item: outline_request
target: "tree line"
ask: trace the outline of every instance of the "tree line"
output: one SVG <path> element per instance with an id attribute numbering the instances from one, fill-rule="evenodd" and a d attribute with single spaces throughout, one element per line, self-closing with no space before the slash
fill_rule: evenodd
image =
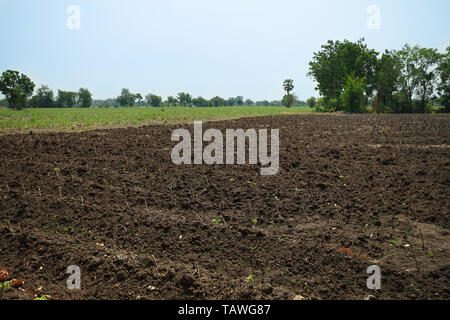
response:
<path id="1" fill-rule="evenodd" d="M 176 107 L 180 106 L 185 107 L 212 107 L 235 106 L 280 106 L 283 104 L 281 100 L 267 101 L 268 100 L 259 101 L 255 101 L 251 99 L 244 99 L 244 96 L 231 97 L 227 99 L 217 96 L 210 99 L 207 99 L 200 96 L 195 98 L 191 94 L 183 92 L 178 93 L 176 96 L 168 96 L 166 100 L 163 100 L 162 97 L 151 93 L 143 97 L 143 95 L 139 93 L 133 93 L 128 89 L 125 88 L 121 90 L 121 94 L 116 98 L 112 98 L 103 100 L 93 100 L 93 106 L 102 107 L 124 107 L 128 106 L 151 107 Z M 306 102 L 298 101 L 296 105 L 301 106 L 307 106 Z"/>
<path id="2" fill-rule="evenodd" d="M 423 48 L 419 46 L 404 45 L 401 50 L 387 50 L 381 54 L 373 49 L 368 48 L 363 38 L 356 42 L 344 41 L 330 41 L 321 47 L 320 51 L 314 53 L 313 59 L 309 64 L 309 71 L 308 76 L 314 79 L 321 97 L 315 101 L 308 101 L 315 105 L 318 111 L 332 111 L 365 112 L 368 108 L 377 113 L 425 113 L 430 112 L 433 105 L 443 106 L 445 112 L 450 112 L 450 47 L 443 53 L 439 53 L 437 49 Z"/>
<path id="3" fill-rule="evenodd" d="M 77 92 L 58 90 L 57 95 L 47 86 L 43 85 L 34 93 L 35 84 L 25 75 L 13 70 L 9 70 L 2 73 L 0 80 L 0 91 L 5 95 L 6 99 L 0 101 L 0 106 L 5 105 L 14 109 L 20 109 L 24 107 L 35 108 L 67 108 L 80 107 L 84 108 L 93 107 L 130 107 L 134 106 L 143 107 L 175 107 L 179 106 L 188 107 L 211 107 L 234 106 L 280 106 L 284 104 L 283 100 L 279 101 L 254 101 L 250 99 L 246 99 L 242 96 L 232 97 L 227 99 L 217 96 L 210 99 L 206 99 L 200 96 L 195 98 L 188 93 L 182 92 L 178 93 L 177 96 L 169 96 L 164 102 L 162 97 L 151 93 L 145 96 L 139 93 L 133 93 L 128 89 L 124 88 L 118 97 L 101 100 L 93 100 L 91 92 L 85 88 L 80 88 Z M 290 105 L 301 106 L 306 106 L 307 102 L 294 100 Z"/>
<path id="4" fill-rule="evenodd" d="M 63 108 L 80 107 L 87 108 L 92 105 L 92 94 L 88 89 L 80 88 L 77 92 L 58 90 L 57 96 L 55 97 L 53 92 L 48 86 L 44 85 L 39 88 L 34 96 L 32 96 L 34 91 L 35 85 L 27 76 L 16 71 L 8 70 L 4 72 L 0 78 L 0 92 L 4 94 L 6 98 L 4 100 L 0 100 L 0 105 L 6 105 L 11 108 L 16 109 L 20 109 L 24 107 L 39 108 Z"/>

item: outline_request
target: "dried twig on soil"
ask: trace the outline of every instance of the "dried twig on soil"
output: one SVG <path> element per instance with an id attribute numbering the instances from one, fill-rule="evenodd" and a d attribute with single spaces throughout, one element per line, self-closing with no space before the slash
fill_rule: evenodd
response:
<path id="1" fill-rule="evenodd" d="M 229 227 L 226 222 L 223 216 L 221 214 L 220 217 L 224 223 L 227 228 L 229 228 Z"/>
<path id="2" fill-rule="evenodd" d="M 415 262 L 417 270 L 420 272 L 420 270 L 419 265 L 414 252 L 412 248 L 412 246 L 409 247 L 409 248 L 412 256 Z"/>
<path id="3" fill-rule="evenodd" d="M 422 243 L 422 251 L 426 250 L 425 249 L 423 236 L 420 228 L 418 228 L 419 230 L 420 235 Z"/>
<path id="4" fill-rule="evenodd" d="M 159 271 L 157 261 L 154 255 L 152 255 L 152 257 L 155 263 L 156 269 L 157 272 L 159 276 L 161 275 Z"/>
<path id="5" fill-rule="evenodd" d="M 201 222 L 203 224 L 204 224 L 204 220 L 198 215 L 198 213 L 194 211 L 194 212 Z"/>
<path id="6" fill-rule="evenodd" d="M 149 215 L 150 214 L 146 199 L 144 199 L 146 207 L 147 214 Z"/>

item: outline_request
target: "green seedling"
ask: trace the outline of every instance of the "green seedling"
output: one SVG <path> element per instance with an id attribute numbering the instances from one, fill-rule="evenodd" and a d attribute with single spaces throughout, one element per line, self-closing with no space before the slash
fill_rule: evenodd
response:
<path id="1" fill-rule="evenodd" d="M 6 293 L 6 291 L 11 289 L 10 282 L 11 281 L 5 281 L 7 282 L 0 283 L 0 301 L 2 298 L 5 291 Z"/>
<path id="2" fill-rule="evenodd" d="M 276 201 L 280 201 L 279 200 L 278 196 L 274 196 L 274 198 Z"/>
<path id="3" fill-rule="evenodd" d="M 54 168 L 54 172 L 55 172 L 59 180 L 59 176 L 60 168 Z"/>
<path id="4" fill-rule="evenodd" d="M 9 220 L 7 219 L 2 220 L 9 226 L 7 227 L 11 229 L 11 224 Z"/>
<path id="5" fill-rule="evenodd" d="M 252 221 L 255 225 L 259 222 L 258 221 L 257 219 L 252 219 Z"/>
<path id="6" fill-rule="evenodd" d="M 393 246 L 398 246 L 399 244 L 397 241 L 393 240 L 392 239 L 391 244 L 395 245 Z"/>
<path id="7" fill-rule="evenodd" d="M 219 218 L 215 218 L 217 219 L 213 219 L 212 221 L 217 224 L 223 223 L 221 222 L 223 221 Z"/>
<path id="8" fill-rule="evenodd" d="M 251 282 L 252 287 L 254 287 L 254 276 L 251 274 L 250 274 L 247 279 L 247 280 Z"/>
<path id="9" fill-rule="evenodd" d="M 35 300 L 48 300 L 52 297 L 49 295 L 40 295 L 42 296 L 34 299 Z"/>
<path id="10" fill-rule="evenodd" d="M 230 182 L 234 182 L 236 180 L 234 178 L 230 178 L 229 180 Z"/>
<path id="11" fill-rule="evenodd" d="M 415 286 L 412 282 L 409 286 L 409 288 L 413 289 L 417 295 L 418 294 L 420 293 L 420 290 L 416 287 Z"/>

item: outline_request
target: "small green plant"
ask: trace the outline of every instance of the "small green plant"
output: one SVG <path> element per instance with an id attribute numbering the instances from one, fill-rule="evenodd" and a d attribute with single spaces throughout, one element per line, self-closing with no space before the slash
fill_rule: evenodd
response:
<path id="1" fill-rule="evenodd" d="M 252 219 L 253 224 L 255 224 L 255 226 L 258 222 L 259 221 L 255 218 L 256 219 Z"/>
<path id="2" fill-rule="evenodd" d="M 8 281 L 1 283 L 0 281 L 0 301 L 2 298 L 5 291 L 6 293 L 6 291 L 11 289 L 10 281 Z"/>
<path id="3" fill-rule="evenodd" d="M 247 278 L 248 282 L 249 280 L 253 288 L 254 286 L 254 277 L 251 273 Z"/>
<path id="4" fill-rule="evenodd" d="M 274 196 L 274 198 L 276 201 L 280 201 L 279 200 L 278 196 Z"/>
<path id="5" fill-rule="evenodd" d="M 229 180 L 230 182 L 234 182 L 236 180 L 234 178 L 230 178 Z"/>
<path id="6" fill-rule="evenodd" d="M 9 220 L 7 219 L 2 220 L 9 226 L 7 227 L 11 229 L 11 224 Z"/>
<path id="7" fill-rule="evenodd" d="M 33 300 L 48 300 L 52 297 L 49 295 L 41 295 L 41 297 L 38 297 Z"/>
<path id="8" fill-rule="evenodd" d="M 409 285 L 409 289 L 410 288 L 415 291 L 415 292 L 417 295 L 420 294 L 420 290 L 412 283 Z"/>
<path id="9" fill-rule="evenodd" d="M 60 168 L 54 168 L 54 172 L 56 173 L 58 180 L 59 178 L 59 176 Z"/>
<path id="10" fill-rule="evenodd" d="M 221 222 L 223 221 L 219 218 L 215 218 L 217 219 L 213 219 L 212 221 L 217 224 L 223 223 Z"/>
<path id="11" fill-rule="evenodd" d="M 393 246 L 398 246 L 399 244 L 397 241 L 393 240 L 391 240 L 391 244 L 395 245 Z"/>

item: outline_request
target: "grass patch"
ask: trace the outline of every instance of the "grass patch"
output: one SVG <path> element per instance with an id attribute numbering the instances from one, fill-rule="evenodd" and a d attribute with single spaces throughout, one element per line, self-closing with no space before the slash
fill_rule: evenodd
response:
<path id="1" fill-rule="evenodd" d="M 235 119 L 244 117 L 304 113 L 311 113 L 312 109 L 305 107 L 294 107 L 290 108 L 280 107 L 227 107 L 205 108 L 171 107 L 150 108 L 133 107 L 129 108 L 95 108 L 33 109 L 15 110 L 0 108 L 0 133 L 18 133 L 30 130 L 43 131 L 78 131 L 95 129 L 116 127 L 137 126 L 147 124 L 158 124 L 188 122 L 196 120 L 206 120 L 210 121 Z"/>

